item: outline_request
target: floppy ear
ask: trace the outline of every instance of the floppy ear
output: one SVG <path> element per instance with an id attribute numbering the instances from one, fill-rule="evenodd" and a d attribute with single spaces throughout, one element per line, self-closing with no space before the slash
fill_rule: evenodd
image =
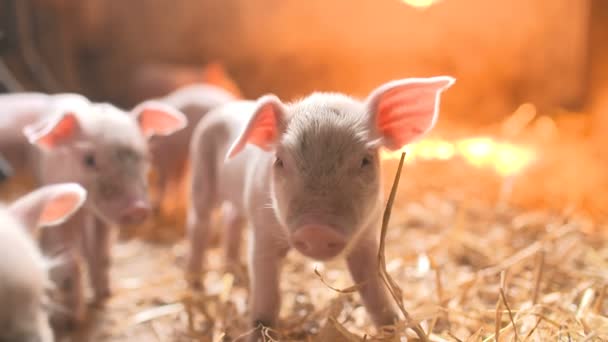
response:
<path id="1" fill-rule="evenodd" d="M 156 101 L 146 101 L 135 107 L 131 112 L 131 113 L 135 118 L 143 135 L 149 137 L 156 135 L 167 136 L 186 127 L 188 122 L 184 114 L 178 110 L 166 104 Z"/>
<path id="2" fill-rule="evenodd" d="M 434 125 L 438 115 L 441 92 L 448 88 L 455 82 L 454 78 L 447 76 L 440 76 L 428 78 L 412 78 L 393 81 L 380 86 L 369 95 L 366 104 L 370 119 L 371 131 L 376 138 L 380 138 L 384 146 L 391 150 L 397 150 L 419 138 L 429 131 Z"/>
<path id="3" fill-rule="evenodd" d="M 50 149 L 67 144 L 75 140 L 81 131 L 81 129 L 76 113 L 69 111 L 61 115 L 59 115 L 50 119 L 43 119 L 33 124 L 26 126 L 23 130 L 24 135 L 25 135 L 30 143 L 41 147 Z"/>
<path id="4" fill-rule="evenodd" d="M 265 95 L 258 100 L 253 116 L 250 119 L 245 129 L 231 147 L 227 155 L 227 159 L 232 158 L 244 149 L 247 144 L 255 145 L 262 149 L 267 151 L 271 150 L 274 143 L 278 140 L 281 133 L 284 130 L 286 117 L 284 106 L 276 95 Z"/>
<path id="5" fill-rule="evenodd" d="M 60 183 L 57 184 L 45 186 L 29 193 L 15 201 L 9 208 L 9 212 L 23 222 L 32 233 L 39 227 L 54 226 L 63 223 L 73 215 L 83 204 L 86 198 L 86 190 L 81 186 L 75 183 Z"/>

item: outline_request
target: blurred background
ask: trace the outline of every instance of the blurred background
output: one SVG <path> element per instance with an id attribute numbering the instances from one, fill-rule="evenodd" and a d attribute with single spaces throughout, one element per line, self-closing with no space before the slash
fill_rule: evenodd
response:
<path id="1" fill-rule="evenodd" d="M 590 101 L 604 82 L 602 67 L 604 43 L 606 2 L 601 0 L 509 1 L 489 2 L 481 0 L 336 0 L 330 1 L 262 0 L 254 2 L 243 0 L 187 0 L 176 2 L 160 0 L 136 0 L 125 2 L 97 0 L 1 0 L 0 5 L 2 59 L 19 83 L 28 90 L 80 92 L 94 99 L 130 106 L 143 98 L 161 95 L 164 89 L 147 84 L 160 74 L 180 84 L 199 80 L 202 67 L 211 62 L 220 62 L 249 99 L 272 91 L 287 100 L 307 94 L 314 90 L 337 90 L 363 96 L 379 83 L 395 78 L 447 74 L 457 76 L 459 84 L 445 99 L 444 110 L 461 120 L 473 123 L 489 122 L 510 113 L 523 102 L 530 102 L 539 108 L 577 110 Z M 17 86 L 5 79 L 5 88 L 11 89 Z"/>
<path id="2" fill-rule="evenodd" d="M 608 124 L 608 2 L 603 0 L 519 0 L 490 2 L 482 0 L 313 0 L 304 2 L 293 0 L 185 0 L 177 2 L 158 0 L 106 1 L 101 0 L 0 0 L 0 81 L 4 91 L 79 92 L 97 101 L 107 101 L 126 108 L 146 99 L 162 96 L 184 85 L 201 82 L 219 85 L 244 98 L 255 98 L 266 93 L 275 93 L 285 100 L 293 100 L 315 91 L 339 91 L 362 97 L 379 84 L 396 78 L 450 74 L 458 79 L 458 84 L 443 96 L 439 128 L 434 132 L 451 141 L 425 144 L 422 156 L 428 159 L 450 159 L 458 155 L 476 164 L 491 165 L 508 174 L 519 173 L 548 152 L 537 153 L 529 147 L 522 151 L 526 133 L 532 132 L 534 142 L 559 141 L 573 134 L 585 141 L 585 149 L 592 149 L 593 158 L 603 158 Z M 456 139 L 481 135 L 486 140 L 459 143 Z M 498 139 L 517 139 L 515 148 L 498 144 Z M 562 207 L 572 200 L 558 195 Z M 410 148 L 410 158 L 417 154 Z"/>
<path id="3" fill-rule="evenodd" d="M 83 0 L 0 0 L 0 91 L 79 92 L 96 101 L 108 101 L 125 108 L 193 83 L 213 83 L 247 99 L 273 92 L 287 102 L 317 91 L 338 91 L 362 98 L 381 83 L 397 78 L 453 75 L 458 82 L 442 95 L 440 120 L 429 137 L 407 148 L 406 164 L 388 238 L 389 270 L 401 285 L 407 284 L 406 305 L 426 328 L 437 331 L 434 341 L 479 340 L 501 324 L 512 339 L 507 313 L 499 317 L 498 288 L 505 285 L 499 271 L 509 268 L 510 304 L 520 309 L 517 325 L 540 340 L 555 340 L 566 325 L 575 338 L 591 333 L 608 338 L 605 298 L 608 281 L 607 215 L 608 197 L 608 17 L 608 0 L 178 0 L 135 0 L 123 1 Z M 163 219 L 149 226 L 155 239 L 168 233 L 176 244 L 150 245 L 137 240 L 118 245 L 114 259 L 117 294 L 103 314 L 98 312 L 90 340 L 228 340 L 244 330 L 245 296 L 220 269 L 217 250 L 210 255 L 209 291 L 203 299 L 184 292 L 180 269 L 186 250 L 182 238 L 189 177 L 185 177 L 163 206 Z M 332 314 L 360 337 L 371 329 L 361 306 L 348 294 L 337 295 L 317 280 L 310 262 L 296 256 L 288 261 L 287 271 L 311 277 L 287 277 L 285 281 L 287 313 L 285 334 L 296 339 L 318 333 L 319 341 L 346 340 L 323 320 Z M 344 271 L 315 265 L 336 288 L 352 285 Z M 383 152 L 388 191 L 401 153 Z M 542 312 L 555 326 L 534 319 Z"/>

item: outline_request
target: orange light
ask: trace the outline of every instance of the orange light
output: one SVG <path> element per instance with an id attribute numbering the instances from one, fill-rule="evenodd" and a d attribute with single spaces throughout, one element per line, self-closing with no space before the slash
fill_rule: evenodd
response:
<path id="1" fill-rule="evenodd" d="M 518 145 L 506 142 L 497 141 L 489 137 L 476 137 L 453 141 L 449 141 L 440 139 L 426 139 L 410 145 L 399 151 L 382 151 L 381 155 L 383 159 L 399 159 L 402 151 L 407 153 L 406 161 L 411 162 L 417 159 L 424 160 L 449 160 L 456 157 L 462 158 L 470 164 L 476 167 L 492 168 L 499 174 L 503 176 L 508 176 L 516 174 L 520 172 L 534 160 L 536 156 L 535 152 L 532 148 Z"/>
<path id="2" fill-rule="evenodd" d="M 441 0 L 401 0 L 402 2 L 413 7 L 420 8 L 427 8 Z"/>

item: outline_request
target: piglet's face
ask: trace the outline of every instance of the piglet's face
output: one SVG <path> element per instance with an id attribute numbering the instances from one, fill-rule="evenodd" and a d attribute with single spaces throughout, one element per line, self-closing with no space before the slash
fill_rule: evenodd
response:
<path id="1" fill-rule="evenodd" d="M 277 217 L 284 227 L 291 245 L 303 254 L 314 259 L 327 260 L 347 251 L 363 230 L 374 224 L 381 207 L 381 194 L 380 165 L 378 151 L 380 146 L 395 150 L 422 136 L 433 127 L 438 111 L 440 93 L 454 82 L 451 77 L 436 77 L 424 79 L 409 79 L 390 82 L 374 90 L 365 101 L 361 102 L 340 94 L 314 94 L 297 103 L 286 105 L 271 95 L 260 99 L 255 113 L 246 129 L 232 147 L 229 156 L 236 155 L 248 142 L 275 154 L 271 183 L 274 209 Z"/>
<path id="2" fill-rule="evenodd" d="M 89 193 L 87 205 L 108 223 L 123 225 L 138 224 L 145 220 L 149 212 L 149 202 L 146 182 L 148 167 L 147 146 L 148 138 L 154 135 L 169 135 L 185 126 L 186 120 L 183 114 L 165 105 L 154 102 L 146 102 L 127 113 L 108 104 L 91 104 L 85 108 L 80 107 L 74 111 L 67 111 L 56 116 L 54 120 L 26 128 L 25 132 L 31 142 L 46 150 L 60 150 L 68 156 L 71 161 L 72 169 L 70 179 L 83 185 Z"/>

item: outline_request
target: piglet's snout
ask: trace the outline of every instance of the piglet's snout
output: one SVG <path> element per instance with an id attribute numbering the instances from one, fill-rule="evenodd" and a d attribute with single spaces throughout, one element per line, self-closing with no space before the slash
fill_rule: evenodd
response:
<path id="1" fill-rule="evenodd" d="M 134 225 L 143 223 L 147 218 L 150 212 L 150 207 L 148 203 L 144 201 L 136 201 L 123 211 L 120 218 L 121 224 L 128 225 Z"/>
<path id="2" fill-rule="evenodd" d="M 319 225 L 309 225 L 300 228 L 293 234 L 292 238 L 293 246 L 301 253 L 311 258 L 319 260 L 328 260 L 340 254 L 346 245 L 346 239 L 344 235 L 331 228 L 331 227 Z"/>

